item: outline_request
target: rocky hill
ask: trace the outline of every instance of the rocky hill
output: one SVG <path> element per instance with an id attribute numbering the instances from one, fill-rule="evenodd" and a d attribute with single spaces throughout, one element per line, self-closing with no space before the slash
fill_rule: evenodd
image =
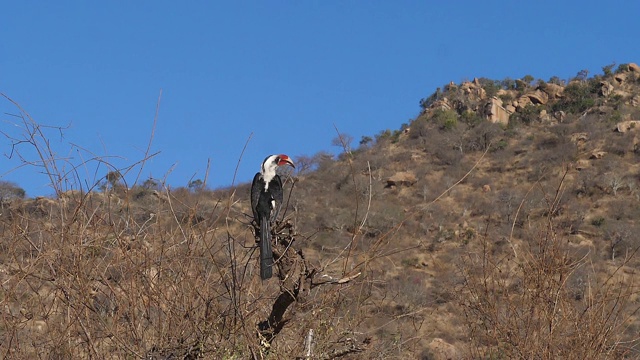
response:
<path id="1" fill-rule="evenodd" d="M 79 358 L 94 357 L 171 359 L 176 358 L 409 358 L 434 359 L 517 358 L 637 358 L 640 323 L 636 284 L 640 238 L 640 174 L 638 138 L 640 123 L 640 68 L 634 64 L 603 67 L 603 74 L 590 77 L 584 70 L 568 82 L 555 78 L 545 81 L 528 76 L 517 80 L 476 79 L 442 87 L 420 101 L 421 114 L 397 130 L 385 130 L 373 137 L 363 136 L 359 148 L 346 148 L 338 158 L 325 154 L 296 158 L 298 172 L 287 174 L 288 206 L 277 232 L 278 278 L 262 283 L 257 275 L 256 253 L 248 199 L 248 183 L 231 189 L 169 189 L 153 184 L 128 188 L 115 181 L 101 192 L 64 191 L 57 198 L 21 199 L 16 194 L 3 202 L 1 221 L 2 353 L 14 358 Z"/>
<path id="2" fill-rule="evenodd" d="M 555 281 L 565 281 L 553 294 L 565 293 L 564 313 L 584 311 L 588 291 L 600 287 L 591 281 L 613 281 L 612 274 L 620 274 L 629 281 L 636 271 L 640 229 L 638 225 L 640 167 L 638 162 L 639 72 L 636 64 L 627 64 L 589 79 L 583 71 L 566 84 L 554 78 L 550 81 L 516 80 L 491 81 L 484 78 L 447 86 L 421 101 L 423 110 L 417 118 L 399 130 L 379 133 L 374 144 L 366 141 L 359 149 L 344 154 L 339 161 L 320 165 L 318 171 L 301 179 L 297 190 L 302 213 L 316 214 L 315 224 L 307 219 L 300 226 L 312 234 L 313 229 L 324 229 L 324 233 L 316 234 L 311 245 L 324 252 L 329 248 L 342 249 L 353 238 L 353 209 L 358 198 L 361 214 L 367 208 L 360 246 L 372 246 L 375 257 L 368 263 L 371 279 L 379 279 L 399 292 L 390 306 L 404 311 L 386 313 L 389 319 L 421 309 L 430 309 L 422 319 L 422 348 L 433 349 L 427 339 L 465 349 L 469 345 L 462 324 L 486 337 L 476 345 L 481 358 L 487 341 L 498 347 L 489 351 L 510 355 L 505 358 L 528 357 L 511 351 L 544 334 L 523 332 L 518 340 L 508 333 L 525 326 L 532 318 L 514 319 L 502 318 L 504 309 L 479 309 L 466 302 L 471 297 L 491 297 L 487 300 L 507 307 L 523 306 L 526 298 L 496 299 L 486 294 L 491 290 L 502 293 L 523 287 L 529 273 L 548 271 L 544 262 L 558 262 L 568 267 L 555 275 Z M 588 334 L 559 331 L 563 338 L 549 354 L 578 353 L 565 342 L 579 342 L 578 338 Z M 498 273 L 510 278 L 486 288 L 464 292 L 478 285 L 473 277 L 479 273 L 491 278 Z M 632 339 L 639 323 L 629 311 L 626 324 L 614 335 L 618 339 Z M 625 302 L 634 312 L 637 299 L 632 284 L 616 278 L 627 286 Z M 536 258 L 551 246 L 555 252 L 552 259 Z M 477 263 L 491 255 L 489 269 Z M 316 199 L 320 193 L 323 204 L 309 204 L 307 199 Z M 381 242 L 394 250 L 387 252 L 378 249 Z M 610 355 L 636 357 L 633 349 L 629 353 Z M 575 325 L 586 319 L 572 319 Z M 599 356 L 583 353 L 588 359 Z M 529 356 L 542 349 L 532 349 Z"/>

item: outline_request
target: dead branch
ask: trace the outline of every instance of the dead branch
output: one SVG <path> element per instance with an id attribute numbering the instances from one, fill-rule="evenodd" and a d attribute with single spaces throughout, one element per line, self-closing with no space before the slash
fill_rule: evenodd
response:
<path id="1" fill-rule="evenodd" d="M 272 231 L 273 251 L 280 289 L 280 293 L 276 298 L 268 318 L 258 324 L 259 337 L 268 344 L 280 333 L 283 328 L 291 319 L 286 319 L 284 315 L 289 307 L 296 302 L 303 302 L 311 289 L 317 286 L 327 284 L 344 284 L 358 277 L 360 273 L 339 279 L 333 279 L 317 282 L 313 281 L 319 271 L 310 265 L 301 249 L 297 249 L 294 245 L 296 234 L 293 224 L 286 220 L 278 223 Z M 328 277 L 326 274 L 321 277 Z"/>

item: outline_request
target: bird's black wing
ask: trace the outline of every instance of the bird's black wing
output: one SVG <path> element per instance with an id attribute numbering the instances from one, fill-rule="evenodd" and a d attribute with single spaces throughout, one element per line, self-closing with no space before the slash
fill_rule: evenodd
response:
<path id="1" fill-rule="evenodd" d="M 273 198 L 275 202 L 275 205 L 271 213 L 271 220 L 272 222 L 276 220 L 278 216 L 282 206 L 283 200 L 283 188 L 282 181 L 279 175 L 275 175 L 275 176 L 271 181 L 269 185 L 270 190 Z"/>
<path id="2" fill-rule="evenodd" d="M 270 222 L 270 217 L 273 212 L 272 207 L 272 198 L 271 187 L 268 191 L 264 191 L 265 183 L 263 178 L 259 172 L 254 177 L 252 184 L 251 195 L 251 205 L 255 223 L 259 226 L 256 229 L 256 235 L 259 239 L 260 259 L 260 276 L 263 281 L 272 277 L 273 256 L 271 243 Z M 269 185 L 275 182 L 271 181 Z"/>
<path id="3" fill-rule="evenodd" d="M 251 207 L 254 219 L 257 222 L 259 222 L 259 218 L 256 209 L 258 204 L 259 196 L 260 198 L 260 193 L 264 187 L 264 182 L 261 177 L 261 173 L 257 173 L 254 177 L 252 182 L 251 193 Z"/>

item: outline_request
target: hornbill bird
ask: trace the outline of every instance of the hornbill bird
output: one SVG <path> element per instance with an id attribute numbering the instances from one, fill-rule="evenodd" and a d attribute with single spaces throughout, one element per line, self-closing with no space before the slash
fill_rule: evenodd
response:
<path id="1" fill-rule="evenodd" d="M 270 155 L 263 161 L 260 172 L 256 173 L 252 182 L 251 195 L 251 206 L 256 224 L 259 229 L 258 231 L 260 252 L 260 274 L 262 281 L 272 277 L 273 256 L 272 251 L 270 226 L 272 222 L 275 222 L 283 202 L 283 196 L 282 181 L 279 175 L 276 174 L 276 170 L 279 166 L 288 164 L 295 168 L 293 161 L 286 155 L 283 154 L 279 155 Z"/>

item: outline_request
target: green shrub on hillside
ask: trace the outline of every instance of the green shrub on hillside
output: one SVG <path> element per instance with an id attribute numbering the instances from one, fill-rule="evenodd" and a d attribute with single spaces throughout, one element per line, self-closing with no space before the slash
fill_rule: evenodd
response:
<path id="1" fill-rule="evenodd" d="M 581 113 L 595 105 L 595 98 L 598 91 L 598 82 L 594 80 L 586 82 L 581 82 L 575 81 L 569 84 L 565 89 L 563 95 L 565 96 L 560 100 L 552 105 L 552 111 L 564 111 L 567 113 Z"/>
<path id="2" fill-rule="evenodd" d="M 617 64 L 613 63 L 602 67 L 603 72 L 604 76 L 611 76 L 613 73 L 612 69 Z"/>
<path id="3" fill-rule="evenodd" d="M 543 108 L 539 106 L 532 105 L 528 105 L 522 109 L 510 115 L 510 125 L 519 123 L 523 123 L 528 125 L 538 120 L 540 113 Z"/>
<path id="4" fill-rule="evenodd" d="M 501 82 L 496 80 L 493 80 L 485 78 L 479 78 L 478 80 L 481 86 L 485 91 L 487 97 L 490 98 L 496 95 L 498 91 L 502 88 Z"/>
<path id="5" fill-rule="evenodd" d="M 626 63 L 624 63 L 619 65 L 615 72 L 616 74 L 629 71 L 629 65 Z"/>
<path id="6" fill-rule="evenodd" d="M 437 110 L 433 116 L 433 121 L 438 124 L 441 129 L 446 130 L 451 130 L 457 127 L 458 115 L 455 111 L 451 110 Z"/>

